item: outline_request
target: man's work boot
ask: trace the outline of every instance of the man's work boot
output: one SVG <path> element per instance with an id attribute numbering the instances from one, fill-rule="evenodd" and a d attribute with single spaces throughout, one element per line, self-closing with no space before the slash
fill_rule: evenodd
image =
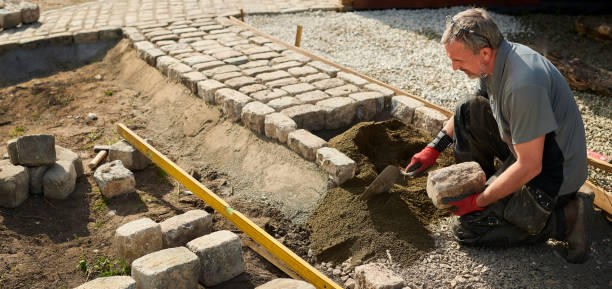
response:
<path id="1" fill-rule="evenodd" d="M 592 221 L 594 193 L 592 192 L 578 192 L 575 198 L 566 204 L 564 208 L 564 212 L 566 216 L 567 223 L 567 228 L 566 241 L 568 242 L 568 246 L 566 260 L 571 263 L 583 263 L 588 259 L 591 243 L 589 227 Z"/>

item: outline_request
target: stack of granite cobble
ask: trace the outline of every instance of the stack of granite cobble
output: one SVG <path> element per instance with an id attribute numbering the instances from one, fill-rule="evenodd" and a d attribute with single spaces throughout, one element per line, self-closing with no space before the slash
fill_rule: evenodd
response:
<path id="1" fill-rule="evenodd" d="M 38 21 L 40 14 L 40 10 L 37 4 L 32 3 L 24 1 L 18 2 L 7 1 L 7 2 L 0 0 L 0 28 L 5 29 L 13 28 L 18 26 L 21 24 L 30 24 Z"/>
<path id="2" fill-rule="evenodd" d="M 173 81 L 181 83 L 207 102 L 219 106 L 228 120 L 240 121 L 254 132 L 284 143 L 307 160 L 315 161 L 327 172 L 334 183 L 340 184 L 354 176 L 355 162 L 334 148 L 326 148 L 327 142 L 311 132 L 326 129 L 341 129 L 361 121 L 369 121 L 382 114 L 388 113 L 408 123 L 412 123 L 433 134 L 440 130 L 447 118 L 437 110 L 427 107 L 424 103 L 404 95 L 397 95 L 391 90 L 329 64 L 312 58 L 261 36 L 225 18 L 208 18 L 204 17 L 181 21 L 148 23 L 123 29 L 124 36 L 130 39 L 139 56 Z"/>
<path id="3" fill-rule="evenodd" d="M 43 195 L 47 198 L 60 199 L 65 199 L 73 192 L 77 178 L 84 174 L 82 162 L 79 155 L 65 148 L 55 145 L 55 139 L 53 135 L 39 134 L 41 135 L 28 135 L 7 141 L 8 156 L 0 162 L 0 206 L 11 208 L 17 207 L 27 199 L 29 194 L 38 195 Z"/>

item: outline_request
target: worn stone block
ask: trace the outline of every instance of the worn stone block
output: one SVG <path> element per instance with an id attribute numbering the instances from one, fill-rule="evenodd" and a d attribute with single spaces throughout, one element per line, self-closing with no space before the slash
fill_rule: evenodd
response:
<path id="1" fill-rule="evenodd" d="M 233 50 L 227 50 L 222 52 L 216 53 L 212 55 L 213 57 L 219 60 L 223 60 L 236 57 L 243 56 L 243 54 L 239 52 L 232 49 Z"/>
<path id="2" fill-rule="evenodd" d="M 156 48 L 150 48 L 152 49 L 147 49 L 143 51 L 142 50 L 142 54 L 141 58 L 151 66 L 156 67 L 157 63 L 157 58 L 167 55 L 164 52 Z"/>
<path id="3" fill-rule="evenodd" d="M 200 71 L 203 73 L 208 77 L 212 77 L 214 75 L 232 72 L 240 72 L 240 70 L 237 66 L 233 65 L 223 65 L 210 69 Z"/>
<path id="4" fill-rule="evenodd" d="M 312 85 L 308 83 L 299 83 L 282 87 L 280 88 L 286 91 L 291 95 L 295 95 L 315 90 L 317 88 Z"/>
<path id="5" fill-rule="evenodd" d="M 233 121 L 238 121 L 241 117 L 242 108 L 253 99 L 239 92 L 232 89 L 226 88 L 221 88 L 216 93 L 215 102 L 222 105 L 222 109 L 223 113 L 227 116 L 227 118 Z M 232 92 L 227 91 L 231 90 Z"/>
<path id="6" fill-rule="evenodd" d="M 259 67 L 266 66 L 268 65 L 269 61 L 270 60 L 258 60 L 256 61 L 250 61 L 246 63 L 239 66 L 241 69 L 246 70 Z"/>
<path id="7" fill-rule="evenodd" d="M 358 121 L 368 121 L 373 119 L 376 114 L 380 113 L 384 110 L 385 102 L 385 98 L 381 93 L 377 92 L 362 92 L 358 93 L 354 93 L 349 95 L 350 98 L 354 100 L 357 107 L 356 113 L 356 117 Z"/>
<path id="8" fill-rule="evenodd" d="M 37 135 L 29 135 L 20 137 L 17 139 L 15 144 L 9 144 L 9 155 L 13 164 L 27 166 L 51 166 L 56 160 L 55 143 L 55 139 L 53 135 L 43 134 Z M 17 156 L 17 160 L 13 158 Z"/>
<path id="9" fill-rule="evenodd" d="M 243 108 L 241 118 L 244 125 L 259 134 L 264 134 L 264 130 L 265 116 L 274 112 L 276 110 L 267 105 L 257 101 L 246 104 Z"/>
<path id="10" fill-rule="evenodd" d="M 283 62 L 272 66 L 273 69 L 283 70 L 287 70 L 292 68 L 296 68 L 301 66 L 304 65 L 300 62 L 296 61 L 290 61 L 286 62 Z"/>
<path id="11" fill-rule="evenodd" d="M 131 171 L 124 167 L 121 160 L 115 160 L 98 167 L 94 173 L 94 179 L 102 194 L 107 198 L 111 198 L 118 195 L 129 193 L 135 191 L 135 179 L 134 175 Z"/>
<path id="12" fill-rule="evenodd" d="M 390 98 L 394 95 L 394 91 L 385 87 L 382 86 L 374 83 L 369 83 L 364 86 L 364 88 L 372 91 L 376 91 L 381 93 L 385 98 Z"/>
<path id="13" fill-rule="evenodd" d="M 298 80 L 296 78 L 290 77 L 289 78 L 285 78 L 272 81 L 266 83 L 266 85 L 270 88 L 278 88 L 283 87 L 288 85 L 297 84 L 298 82 Z"/>
<path id="14" fill-rule="evenodd" d="M 110 277 L 101 277 L 85 283 L 75 288 L 76 289 L 136 289 L 136 281 L 132 277 L 128 276 L 112 276 Z"/>
<path id="15" fill-rule="evenodd" d="M 281 288 L 288 289 L 316 289 L 316 287 L 311 284 L 304 281 L 286 278 L 279 278 L 270 281 L 255 288 L 256 289 L 277 289 Z"/>
<path id="16" fill-rule="evenodd" d="M 21 17 L 22 13 L 18 6 L 12 3 L 6 3 L 4 8 L 0 8 L 0 27 L 4 28 L 5 30 L 16 27 L 21 23 Z"/>
<path id="17" fill-rule="evenodd" d="M 98 42 L 99 38 L 99 34 L 97 30 L 89 29 L 84 29 L 86 30 L 81 30 L 75 31 L 73 35 L 73 39 L 75 44 L 92 43 Z"/>
<path id="18" fill-rule="evenodd" d="M 122 38 L 122 31 L 120 27 L 115 27 L 112 26 L 108 27 L 98 28 L 98 37 L 100 41 L 111 41 Z"/>
<path id="19" fill-rule="evenodd" d="M 11 163 L 14 165 L 19 165 L 19 157 L 17 147 L 17 139 L 11 139 L 7 141 L 7 153 Z"/>
<path id="20" fill-rule="evenodd" d="M 356 168 L 356 163 L 351 159 L 336 149 L 327 147 L 322 147 L 317 150 L 316 158 L 316 162 L 322 169 L 328 173 L 330 178 L 335 184 L 340 185 L 346 181 L 353 178 L 355 174 Z"/>
<path id="21" fill-rule="evenodd" d="M 256 100 L 266 103 L 274 99 L 276 99 L 284 96 L 288 96 L 287 92 L 281 89 L 275 88 L 271 89 L 268 89 L 260 91 L 250 94 L 250 96 Z"/>
<path id="22" fill-rule="evenodd" d="M 281 113 L 272 113 L 265 116 L 264 124 L 265 130 L 265 135 L 271 138 L 276 139 L 281 143 L 287 143 L 288 133 L 295 131 L 297 126 L 295 122 L 289 117 Z"/>
<path id="23" fill-rule="evenodd" d="M 202 81 L 206 80 L 206 77 L 201 73 L 197 71 L 189 71 L 191 72 L 184 73 L 182 76 L 182 82 L 188 89 L 196 95 L 198 91 L 197 84 Z"/>
<path id="24" fill-rule="evenodd" d="M 193 69 L 199 71 L 205 71 L 220 67 L 225 65 L 225 62 L 217 60 L 213 60 L 215 61 L 203 62 L 205 63 L 200 63 L 193 65 Z M 209 76 L 212 75 L 211 73 Z"/>
<path id="25" fill-rule="evenodd" d="M 336 77 L 357 86 L 363 86 L 369 83 L 370 82 L 354 74 L 349 73 L 345 72 L 338 72 Z"/>
<path id="26" fill-rule="evenodd" d="M 38 5 L 37 4 L 24 1 L 23 1 L 18 4 L 20 4 L 21 14 L 21 22 L 24 24 L 30 24 L 38 21 L 38 20 L 40 16 L 40 10 Z"/>
<path id="27" fill-rule="evenodd" d="M 200 55 L 196 55 L 181 59 L 182 62 L 192 67 L 197 64 L 209 62 L 218 60 L 213 57 L 208 55 L 198 54 Z"/>
<path id="28" fill-rule="evenodd" d="M 330 77 L 330 76 L 324 73 L 315 73 L 317 74 L 312 74 L 307 76 L 301 77 L 300 76 L 300 81 L 302 82 L 309 83 L 313 83 L 322 80 L 331 78 Z"/>
<path id="29" fill-rule="evenodd" d="M 249 76 L 253 76 L 264 73 L 273 71 L 273 69 L 271 67 L 267 66 L 260 66 L 256 67 L 243 70 L 242 73 L 245 75 Z M 262 82 L 264 81 L 258 80 L 258 82 Z"/>
<path id="30" fill-rule="evenodd" d="M 232 72 L 222 73 L 215 74 L 212 78 L 212 79 L 225 82 L 226 81 L 233 78 L 241 77 L 242 75 L 240 72 L 236 71 Z"/>
<path id="31" fill-rule="evenodd" d="M 132 264 L 131 275 L 138 285 L 138 288 L 157 289 L 173 288 L 198 289 L 198 276 L 200 272 L 200 263 L 197 255 L 184 247 L 176 247 L 162 250 L 145 255 L 135 260 Z"/>
<path id="32" fill-rule="evenodd" d="M 200 267 L 199 282 L 206 286 L 215 286 L 231 279 L 241 274 L 244 270 L 244 265 L 242 253 L 242 248 L 240 238 L 235 234 L 226 230 L 221 230 L 195 239 L 187 243 L 187 248 L 199 257 Z"/>
<path id="33" fill-rule="evenodd" d="M 224 62 L 228 64 L 235 65 L 240 65 L 248 62 L 248 58 L 245 56 L 239 56 L 235 57 L 224 59 Z"/>
<path id="34" fill-rule="evenodd" d="M 324 100 L 317 102 L 316 105 L 322 108 L 325 112 L 325 129 L 336 129 L 346 127 L 353 123 L 355 117 L 356 109 L 356 104 L 354 100 L 350 98 L 344 97 L 335 97 Z"/>
<path id="35" fill-rule="evenodd" d="M 29 175 L 27 169 L 22 166 L 16 166 L 12 164 L 7 160 L 0 160 L 0 206 L 8 208 L 14 208 L 18 206 L 28 198 L 29 182 Z"/>
<path id="36" fill-rule="evenodd" d="M 114 245 L 117 251 L 117 255 L 120 259 L 125 260 L 129 265 L 134 260 L 149 253 L 157 251 L 162 249 L 162 238 L 161 225 L 148 218 L 142 218 L 137 220 L 127 223 L 117 228 L 114 237 Z"/>
<path id="37" fill-rule="evenodd" d="M 280 56 L 278 53 L 274 52 L 267 52 L 263 53 L 258 53 L 249 55 L 248 57 L 250 61 L 263 60 L 267 60 Z"/>
<path id="38" fill-rule="evenodd" d="M 288 73 L 284 71 L 280 70 L 276 71 L 263 73 L 256 75 L 256 81 L 260 83 L 267 83 L 271 81 L 277 80 L 289 77 L 291 77 L 292 76 Z"/>
<path id="39" fill-rule="evenodd" d="M 312 161 L 316 160 L 316 153 L 318 149 L 327 145 L 326 141 L 304 129 L 298 129 L 288 134 L 287 145 L 294 151 L 301 155 L 304 159 Z"/>
<path id="40" fill-rule="evenodd" d="M 325 79 L 311 83 L 317 88 L 323 90 L 325 90 L 337 87 L 343 86 L 345 83 L 342 79 L 336 78 L 327 78 L 329 79 Z"/>
<path id="41" fill-rule="evenodd" d="M 424 130 L 433 136 L 437 134 L 442 128 L 447 117 L 439 111 L 435 109 L 423 106 L 415 109 L 413 123 L 415 126 Z"/>
<path id="42" fill-rule="evenodd" d="M 323 129 L 325 126 L 325 110 L 318 106 L 310 104 L 303 104 L 284 109 L 280 112 L 286 115 L 293 119 L 296 123 L 298 128 L 302 128 L 311 131 L 315 131 Z"/>
<path id="43" fill-rule="evenodd" d="M 171 65 L 175 64 L 180 63 L 180 60 L 170 56 L 159 56 L 161 57 L 157 58 L 156 67 L 162 74 L 167 76 L 168 74 L 168 69 Z"/>
<path id="44" fill-rule="evenodd" d="M 174 82 L 182 83 L 183 75 L 189 72 L 193 71 L 191 67 L 185 64 L 178 62 L 179 63 L 171 64 L 168 68 L 168 75 L 167 75 L 170 80 Z"/>
<path id="45" fill-rule="evenodd" d="M 320 90 L 315 90 L 296 95 L 296 98 L 300 100 L 301 102 L 305 103 L 314 104 L 322 100 L 329 98 L 330 96 L 324 92 Z"/>
<path id="46" fill-rule="evenodd" d="M 392 97 L 391 102 L 391 115 L 396 118 L 406 123 L 412 124 L 414 119 L 414 114 L 416 109 L 424 106 L 424 103 L 410 97 L 403 95 L 397 95 Z"/>
<path id="47" fill-rule="evenodd" d="M 372 263 L 370 264 L 362 265 L 355 268 L 355 274 L 356 288 L 365 289 L 400 289 L 404 287 L 404 282 L 402 278 L 389 269 L 386 268 L 378 264 Z"/>
<path id="48" fill-rule="evenodd" d="M 286 50 L 281 54 L 283 55 L 291 60 L 298 61 L 304 63 L 306 63 L 311 61 L 313 60 L 309 57 L 301 53 L 291 50 Z"/>
<path id="49" fill-rule="evenodd" d="M 180 215 L 174 216 L 160 223 L 162 234 L 163 247 L 167 248 L 183 246 L 188 242 L 196 238 L 210 233 L 212 229 L 212 215 L 202 210 L 191 210 Z"/>
<path id="50" fill-rule="evenodd" d="M 283 97 L 277 98 L 270 101 L 266 104 L 277 111 L 280 111 L 286 108 L 302 104 L 302 102 L 298 99 L 294 97 L 289 96 L 285 96 Z"/>
<path id="51" fill-rule="evenodd" d="M 76 173 L 78 178 L 79 177 L 83 175 L 84 175 L 84 169 L 82 161 L 79 155 L 76 153 L 68 149 L 56 145 L 55 147 L 56 155 L 56 160 L 58 161 L 63 160 L 72 162 L 75 168 Z"/>
<path id="52" fill-rule="evenodd" d="M 440 209 L 452 207 L 442 203 L 442 199 L 446 197 L 453 197 L 467 194 L 471 194 L 481 192 L 485 189 L 486 178 L 485 174 L 477 162 L 464 162 L 439 169 L 428 173 L 427 188 L 427 193 L 435 206 Z"/>
<path id="53" fill-rule="evenodd" d="M 359 91 L 359 88 L 351 84 L 347 84 L 345 85 L 325 90 L 326 93 L 333 97 L 338 97 L 347 96 L 352 93 L 355 93 Z"/>
<path id="54" fill-rule="evenodd" d="M 109 155 L 109 161 L 121 160 L 123 166 L 130 170 L 141 170 L 146 168 L 151 164 L 151 160 L 144 155 L 133 147 L 127 142 L 124 139 L 111 145 L 108 155 Z"/>
<path id="55" fill-rule="evenodd" d="M 250 96 L 252 94 L 259 91 L 265 90 L 268 88 L 265 85 L 256 83 L 257 84 L 253 84 L 241 87 L 239 90 L 241 92 Z"/>
<path id="56" fill-rule="evenodd" d="M 214 104 L 215 102 L 215 95 L 216 91 L 222 88 L 226 88 L 226 85 L 218 81 L 210 79 L 209 79 L 202 81 L 198 82 L 197 87 L 198 85 L 198 95 L 201 97 L 208 103 Z"/>
<path id="57" fill-rule="evenodd" d="M 341 70 L 333 66 L 327 64 L 320 61 L 313 61 L 306 64 L 313 67 L 331 76 L 332 77 L 336 77 L 337 73 Z"/>
<path id="58" fill-rule="evenodd" d="M 225 83 L 228 86 L 235 89 L 238 89 L 245 86 L 255 84 L 255 78 L 250 77 L 246 76 L 240 76 L 238 77 L 226 80 Z"/>
<path id="59" fill-rule="evenodd" d="M 57 161 L 46 171 L 43 177 L 43 193 L 46 198 L 59 199 L 64 199 L 70 195 L 74 190 L 77 176 L 73 161 Z"/>
<path id="60" fill-rule="evenodd" d="M 29 178 L 29 193 L 33 195 L 42 195 L 43 193 L 43 179 L 44 175 L 49 168 L 51 166 L 38 166 L 34 167 L 26 167 L 28 172 Z"/>

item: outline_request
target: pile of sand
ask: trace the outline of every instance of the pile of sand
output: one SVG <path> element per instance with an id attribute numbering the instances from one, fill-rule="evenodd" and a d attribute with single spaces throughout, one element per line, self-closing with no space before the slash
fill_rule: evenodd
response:
<path id="1" fill-rule="evenodd" d="M 432 249 L 434 242 L 426 226 L 442 217 L 447 216 L 448 212 L 436 209 L 428 198 L 425 190 L 427 178 L 423 176 L 409 181 L 405 186 L 396 184 L 389 192 L 378 195 L 367 201 L 358 200 L 358 197 L 383 169 L 388 165 L 407 166 L 412 155 L 424 148 L 431 139 L 427 134 L 398 120 L 390 120 L 381 122 L 367 122 L 358 124 L 342 134 L 331 139 L 328 145 L 343 152 L 357 163 L 356 177 L 341 186 L 330 190 L 308 222 L 311 230 L 311 247 L 319 261 L 329 261 L 342 262 L 351 257 L 353 262 L 365 262 L 373 258 L 387 258 L 387 249 L 394 261 L 406 265 L 415 261 L 419 256 Z M 437 165 L 433 169 L 455 162 L 450 149 L 440 156 Z"/>

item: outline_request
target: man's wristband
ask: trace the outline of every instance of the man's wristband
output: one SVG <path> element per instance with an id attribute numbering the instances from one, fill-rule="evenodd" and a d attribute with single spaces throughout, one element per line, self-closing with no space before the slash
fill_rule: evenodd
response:
<path id="1" fill-rule="evenodd" d="M 432 142 L 428 144 L 428 146 L 433 148 L 436 150 L 441 153 L 442 152 L 453 143 L 453 139 L 451 137 L 447 135 L 445 130 L 443 129 L 437 134 L 435 138 Z"/>

